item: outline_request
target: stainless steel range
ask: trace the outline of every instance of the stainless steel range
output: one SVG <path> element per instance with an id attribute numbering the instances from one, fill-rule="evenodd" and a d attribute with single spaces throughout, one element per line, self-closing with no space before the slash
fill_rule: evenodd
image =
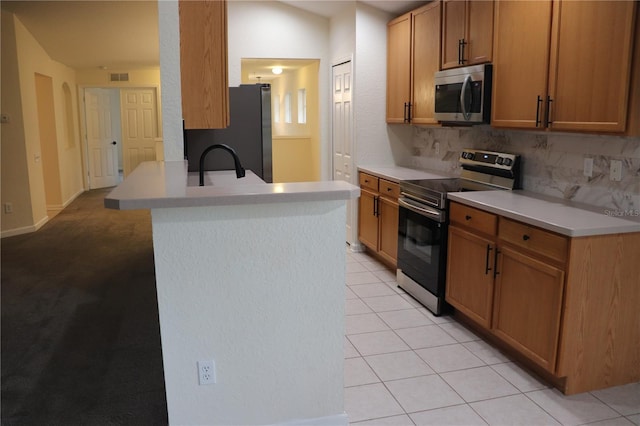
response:
<path id="1" fill-rule="evenodd" d="M 520 159 L 518 155 L 470 149 L 464 149 L 459 159 L 462 169 L 460 178 L 453 178 L 426 180 L 408 180 L 400 183 L 401 196 L 399 200 L 398 263 L 397 284 L 436 315 L 440 315 L 446 311 L 445 295 L 448 222 L 448 193 L 465 191 L 508 190 L 520 188 Z"/>

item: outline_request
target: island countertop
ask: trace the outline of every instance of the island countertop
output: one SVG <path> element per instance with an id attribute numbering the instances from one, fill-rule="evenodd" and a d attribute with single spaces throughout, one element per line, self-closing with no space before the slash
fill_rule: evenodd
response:
<path id="1" fill-rule="evenodd" d="M 497 214 L 570 237 L 577 237 L 623 233 L 640 232 L 640 210 L 619 210 L 593 207 L 570 201 L 521 190 L 512 191 L 483 191 L 452 193 L 446 195 L 451 200 Z"/>
<path id="2" fill-rule="evenodd" d="M 188 173 L 187 161 L 170 161 L 168 162 L 143 162 L 117 187 L 106 196 L 104 203 L 106 208 L 122 210 L 214 206 L 231 205 L 244 205 L 268 203 L 346 200 L 357 198 L 360 192 L 358 187 L 343 181 L 299 182 L 293 183 L 265 183 L 253 173 L 247 170 L 246 178 L 236 179 L 234 171 L 205 172 L 207 184 L 202 187 L 198 186 L 197 174 Z"/>

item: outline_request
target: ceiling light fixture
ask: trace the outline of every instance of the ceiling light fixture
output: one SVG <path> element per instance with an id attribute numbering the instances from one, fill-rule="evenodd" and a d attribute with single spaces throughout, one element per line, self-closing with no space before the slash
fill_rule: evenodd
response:
<path id="1" fill-rule="evenodd" d="M 273 67 L 272 69 L 272 73 L 276 75 L 278 75 L 282 73 L 282 71 L 283 71 L 281 67 Z"/>

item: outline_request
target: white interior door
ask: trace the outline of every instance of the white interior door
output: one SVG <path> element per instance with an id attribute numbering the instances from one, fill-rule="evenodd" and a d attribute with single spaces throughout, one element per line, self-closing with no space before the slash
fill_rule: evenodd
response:
<path id="1" fill-rule="evenodd" d="M 352 97 L 352 63 L 349 61 L 332 67 L 333 105 L 332 139 L 333 151 L 333 179 L 346 181 L 355 184 L 357 177 L 354 170 L 353 147 L 353 120 Z M 347 207 L 346 240 L 353 248 L 359 245 L 357 237 L 357 200 L 348 200 Z"/>
<path id="2" fill-rule="evenodd" d="M 111 114 L 111 104 L 109 91 L 105 89 L 93 88 L 86 88 L 85 93 L 85 114 L 86 118 L 89 172 L 89 187 L 93 189 L 114 186 L 118 183 L 118 164 L 116 143 L 112 137 Z"/>
<path id="3" fill-rule="evenodd" d="M 152 88 L 132 89 L 121 90 L 121 107 L 123 147 L 123 169 L 125 178 L 140 162 L 156 160 L 156 140 L 158 135 L 156 91 Z"/>

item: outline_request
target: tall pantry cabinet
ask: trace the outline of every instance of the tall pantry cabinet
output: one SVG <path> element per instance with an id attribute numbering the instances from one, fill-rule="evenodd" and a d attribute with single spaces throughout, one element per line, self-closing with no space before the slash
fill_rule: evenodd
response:
<path id="1" fill-rule="evenodd" d="M 387 59 L 387 109 L 386 122 L 391 123 L 437 124 L 434 115 L 434 98 L 435 94 L 434 75 L 440 66 L 440 54 L 441 2 L 437 0 L 388 22 Z"/>
<path id="2" fill-rule="evenodd" d="M 185 129 L 205 129 L 226 128 L 229 124 L 229 103 L 227 53 L 227 2 L 222 1 L 179 0 L 180 42 L 180 60 L 182 103 L 182 110 Z"/>

